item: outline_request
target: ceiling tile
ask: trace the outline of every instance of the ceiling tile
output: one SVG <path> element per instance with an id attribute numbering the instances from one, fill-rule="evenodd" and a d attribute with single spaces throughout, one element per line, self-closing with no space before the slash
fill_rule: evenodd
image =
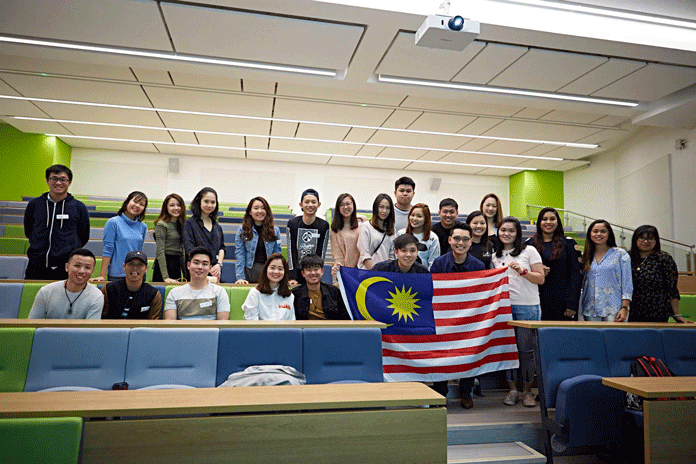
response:
<path id="1" fill-rule="evenodd" d="M 566 171 L 574 169 L 582 166 L 586 166 L 588 162 L 570 161 L 569 161 L 557 167 L 557 170 Z"/>
<path id="2" fill-rule="evenodd" d="M 601 144 L 608 141 L 624 137 L 628 132 L 624 130 L 608 129 L 605 130 L 599 130 L 592 134 L 588 136 L 578 140 L 576 140 L 580 143 L 584 143 Z"/>
<path id="3" fill-rule="evenodd" d="M 257 152 L 249 151 L 246 158 L 251 159 L 267 161 L 286 162 L 293 162 L 309 164 L 326 164 L 331 157 L 329 156 L 320 156 L 298 155 L 267 152 Z"/>
<path id="4" fill-rule="evenodd" d="M 602 148 L 596 149 L 586 149 L 571 147 L 558 147 L 558 148 L 544 154 L 544 156 L 555 157 L 559 158 L 572 159 L 578 159 L 587 157 L 597 153 Z"/>
<path id="5" fill-rule="evenodd" d="M 29 72 L 100 78 L 134 81 L 135 79 L 129 68 L 124 67 L 110 66 L 102 65 L 96 66 L 92 64 L 76 62 L 63 61 L 11 55 L 0 55 L 0 68 Z"/>
<path id="6" fill-rule="evenodd" d="M 328 103 L 277 99 L 274 114 L 276 118 L 286 119 L 301 120 L 347 124 L 355 124 L 373 126 L 379 126 L 388 118 L 392 111 L 391 109 L 361 107 L 349 105 L 341 105 Z"/>
<path id="7" fill-rule="evenodd" d="M 261 81 L 249 79 L 242 79 L 243 87 L 243 91 L 246 92 L 256 93 L 271 94 L 275 94 L 276 82 L 271 82 Z"/>
<path id="8" fill-rule="evenodd" d="M 202 116 L 162 112 L 159 114 L 167 127 L 193 130 L 222 132 L 240 134 L 268 135 L 270 128 L 270 121 L 261 121 L 232 118 L 209 116 Z"/>
<path id="9" fill-rule="evenodd" d="M 240 136 L 234 136 L 222 135 L 199 133 L 195 133 L 201 145 L 211 145 L 228 147 L 235 148 L 244 148 L 244 138 Z"/>
<path id="10" fill-rule="evenodd" d="M 71 131 L 75 135 L 95 137 L 101 137 L 125 139 L 138 140 L 168 142 L 173 142 L 173 140 L 167 131 L 116 127 L 110 126 L 100 126 L 63 123 L 63 125 Z"/>
<path id="11" fill-rule="evenodd" d="M 321 99 L 329 101 L 337 101 L 357 103 L 396 106 L 400 104 L 404 99 L 405 95 L 399 94 L 356 91 L 350 90 L 343 87 L 312 87 L 280 82 L 279 82 L 276 94 L 280 96 L 290 96 L 314 99 Z"/>
<path id="12" fill-rule="evenodd" d="M 538 119 L 543 120 L 562 122 L 566 122 L 582 124 L 589 124 L 604 116 L 600 114 L 585 113 L 566 111 L 562 111 L 554 110 Z"/>
<path id="13" fill-rule="evenodd" d="M 515 119 L 516 118 L 537 119 L 548 113 L 552 111 L 547 108 L 535 108 L 529 107 L 524 109 L 514 114 Z"/>
<path id="14" fill-rule="evenodd" d="M 486 84 L 528 51 L 528 47 L 494 44 L 487 44 L 485 48 L 478 53 L 452 80 L 458 82 L 480 84 Z"/>
<path id="15" fill-rule="evenodd" d="M 375 157 L 379 155 L 385 149 L 384 147 L 364 146 L 356 153 L 356 156 L 367 157 Z"/>
<path id="16" fill-rule="evenodd" d="M 422 147 L 426 150 L 429 148 L 454 149 L 469 139 L 462 137 L 453 137 L 414 133 L 393 132 L 380 130 L 368 141 L 371 143 L 375 143 L 415 147 Z"/>
<path id="17" fill-rule="evenodd" d="M 530 160 L 524 161 L 518 164 L 519 167 L 532 168 L 548 170 L 557 170 L 561 165 L 568 163 L 564 161 L 542 160 L 536 160 Z"/>
<path id="18" fill-rule="evenodd" d="M 384 123 L 382 127 L 405 129 L 418 118 L 424 113 L 416 111 L 395 110 Z"/>
<path id="19" fill-rule="evenodd" d="M 470 60 L 485 46 L 484 42 L 473 42 L 462 51 L 455 51 L 415 46 L 415 34 L 406 32 L 400 32 L 395 39 L 375 71 L 376 74 L 449 81 Z"/>
<path id="20" fill-rule="evenodd" d="M 485 151 L 488 146 L 495 142 L 494 140 L 486 139 L 468 139 L 469 141 L 462 145 L 456 148 L 458 149 L 472 151 L 477 151 L 481 150 Z"/>
<path id="21" fill-rule="evenodd" d="M 651 63 L 631 74 L 593 93 L 594 96 L 635 100 L 648 102 L 665 96 L 690 85 L 696 83 L 696 69 L 692 68 Z"/>
<path id="22" fill-rule="evenodd" d="M 439 173 L 473 174 L 481 170 L 481 168 L 475 167 L 471 167 L 448 165 L 427 164 L 417 163 L 413 163 L 404 168 L 406 171 L 423 171 Z"/>
<path id="23" fill-rule="evenodd" d="M 292 65 L 341 70 L 346 68 L 364 31 L 363 27 L 343 24 L 284 17 L 280 16 L 167 3 L 162 3 L 161 7 L 177 52 Z"/>
<path id="24" fill-rule="evenodd" d="M 272 99 L 270 98 L 217 92 L 157 87 L 143 86 L 154 106 L 160 108 L 205 112 L 224 114 L 267 117 L 271 117 Z"/>
<path id="25" fill-rule="evenodd" d="M 506 120 L 485 133 L 485 135 L 526 139 L 544 140 L 566 142 L 574 142 L 582 137 L 586 137 L 599 131 L 595 128 L 591 128 L 559 124 L 555 124 L 539 122 Z"/>
<path id="26" fill-rule="evenodd" d="M 246 136 L 246 147 L 252 149 L 250 148 L 257 149 L 269 149 L 269 139 L 264 137 L 252 137 Z"/>
<path id="27" fill-rule="evenodd" d="M 337 127 L 316 125 L 300 124 L 296 133 L 296 137 L 304 138 L 319 139 L 336 140 L 340 141 L 344 138 L 350 129 L 345 127 Z"/>
<path id="28" fill-rule="evenodd" d="M 410 159 L 418 159 L 425 154 L 428 150 L 415 150 L 396 148 L 385 148 L 376 158 L 387 158 Z"/>
<path id="29" fill-rule="evenodd" d="M 63 141 L 67 144 L 74 148 L 91 148 L 107 150 L 113 150 L 133 152 L 157 153 L 158 151 L 153 144 L 148 143 L 118 142 L 114 141 L 92 140 L 86 139 L 64 138 Z"/>
<path id="30" fill-rule="evenodd" d="M 540 144 L 525 151 L 520 154 L 535 156 L 546 156 L 557 157 L 552 152 L 560 147 L 546 144 Z"/>
<path id="31" fill-rule="evenodd" d="M 424 113 L 408 127 L 411 130 L 434 131 L 440 132 L 455 133 L 474 121 L 476 118 L 472 116 L 463 116 L 434 113 L 428 113 Z"/>
<path id="32" fill-rule="evenodd" d="M 646 65 L 646 63 L 640 61 L 611 58 L 608 61 L 584 75 L 557 90 L 560 92 L 579 95 L 588 95 L 622 78 Z"/>
<path id="33" fill-rule="evenodd" d="M 271 140 L 270 149 L 277 150 L 326 154 L 355 155 L 359 150 L 361 146 L 320 142 L 316 142 L 295 140 L 283 140 L 274 139 Z"/>
<path id="34" fill-rule="evenodd" d="M 440 99 L 410 95 L 404 101 L 400 106 L 403 108 L 409 108 L 427 110 L 448 111 L 480 115 L 497 116 L 503 116 L 508 117 L 520 111 L 523 107 L 506 106 L 475 102 L 464 101 L 453 99 Z"/>
<path id="35" fill-rule="evenodd" d="M 547 91 L 555 91 L 605 62 L 608 58 L 579 54 L 536 49 L 531 50 L 507 68 L 495 78 L 489 82 L 490 85 L 523 89 L 529 89 Z"/>
<path id="36" fill-rule="evenodd" d="M 20 120 L 9 118 L 5 120 L 17 129 L 25 133 L 44 134 L 67 134 L 74 135 L 63 126 L 55 122 L 33 121 Z"/>
<path id="37" fill-rule="evenodd" d="M 62 119 L 122 124 L 153 126 L 161 127 L 163 125 L 156 112 L 152 111 L 145 111 L 111 108 L 104 108 L 64 104 L 39 102 L 35 104 L 55 119 Z"/>
<path id="38" fill-rule="evenodd" d="M 346 136 L 344 140 L 351 142 L 359 142 L 363 143 L 368 142 L 370 138 L 374 135 L 375 131 L 371 129 L 366 129 L 352 128 Z"/>
<path id="39" fill-rule="evenodd" d="M 292 123 L 276 121 L 273 121 L 272 128 L 272 135 L 277 136 L 290 137 L 294 137 L 297 130 L 299 130 L 298 123 Z"/>
<path id="40" fill-rule="evenodd" d="M 534 148 L 539 144 L 533 143 L 520 142 L 510 141 L 504 141 L 496 140 L 492 144 L 488 145 L 484 151 L 496 153 L 515 154 L 519 154 L 525 151 Z"/>
<path id="41" fill-rule="evenodd" d="M 229 158 L 244 158 L 244 151 L 231 150 L 215 149 L 203 147 L 194 147 L 157 144 L 157 147 L 161 153 L 165 154 L 180 155 L 186 155 L 205 156 Z"/>
<path id="42" fill-rule="evenodd" d="M 30 102 L 24 101 L 5 99 L 0 99 L 0 115 L 7 116 L 43 117 L 48 116 L 36 106 Z M 20 96 L 17 92 L 0 80 L 0 94 L 12 96 Z"/>
<path id="43" fill-rule="evenodd" d="M 136 77 L 139 82 L 145 83 L 149 83 L 169 85 L 173 85 L 171 80 L 167 71 L 154 70 L 139 68 L 131 68 Z"/>
<path id="44" fill-rule="evenodd" d="M 176 143 L 197 144 L 198 142 L 193 132 L 187 132 L 171 131 L 170 133 Z"/>
<path id="45" fill-rule="evenodd" d="M 362 157 L 344 158 L 332 157 L 328 164 L 332 165 L 349 166 L 366 168 L 371 169 L 381 169 L 400 170 L 410 163 L 408 162 L 399 162 Z"/>
<path id="46" fill-rule="evenodd" d="M 170 73 L 175 85 L 178 86 L 224 90 L 237 91 L 241 91 L 241 81 L 239 78 L 192 74 L 171 71 Z"/>
<path id="47" fill-rule="evenodd" d="M 458 131 L 459 133 L 464 134 L 480 135 L 486 131 L 494 127 L 505 120 L 492 118 L 479 117 Z"/>
<path id="48" fill-rule="evenodd" d="M 476 175 L 494 176 L 507 177 L 516 173 L 521 172 L 525 170 L 524 168 L 512 169 L 487 168 L 480 171 L 476 172 Z"/>
<path id="49" fill-rule="evenodd" d="M 592 122 L 593 125 L 607 126 L 609 127 L 616 126 L 629 121 L 629 117 L 621 116 L 608 115 Z"/>

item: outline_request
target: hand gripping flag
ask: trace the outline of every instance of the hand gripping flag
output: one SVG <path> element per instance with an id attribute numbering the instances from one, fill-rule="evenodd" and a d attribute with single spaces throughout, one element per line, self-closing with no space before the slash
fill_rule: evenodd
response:
<path id="1" fill-rule="evenodd" d="M 437 381 L 471 377 L 490 372 L 518 367 L 518 356 L 514 331 L 506 322 L 512 320 L 506 269 L 444 274 L 407 274 L 370 271 L 341 267 L 338 277 L 343 298 L 353 320 L 374 320 L 388 324 L 382 331 L 383 365 L 385 381 Z"/>

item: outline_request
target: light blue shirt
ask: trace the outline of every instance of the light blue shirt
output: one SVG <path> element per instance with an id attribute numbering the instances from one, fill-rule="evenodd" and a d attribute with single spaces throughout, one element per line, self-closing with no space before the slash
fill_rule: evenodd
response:
<path id="1" fill-rule="evenodd" d="M 591 267 L 584 277 L 581 303 L 583 316 L 606 317 L 614 315 L 621 309 L 623 299 L 631 300 L 633 288 L 630 256 L 626 251 L 618 247 L 610 248 L 598 264 L 595 259 L 592 260 Z"/>
<path id="2" fill-rule="evenodd" d="M 131 220 L 123 214 L 110 218 L 105 225 L 103 239 L 103 256 L 112 258 L 108 270 L 108 276 L 113 277 L 125 277 L 125 272 L 123 266 L 126 256 L 130 251 L 137 250 L 142 250 L 147 227 L 143 222 Z"/>

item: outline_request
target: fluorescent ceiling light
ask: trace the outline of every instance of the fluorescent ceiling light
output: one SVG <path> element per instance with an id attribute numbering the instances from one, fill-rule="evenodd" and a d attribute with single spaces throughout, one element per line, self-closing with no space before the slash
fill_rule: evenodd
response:
<path id="1" fill-rule="evenodd" d="M 317 139 L 297 137 L 291 137 L 267 135 L 261 135 L 242 133 L 235 133 L 215 131 L 148 126 L 98 122 L 58 119 L 12 116 L 13 119 L 21 120 L 47 122 L 112 127 L 140 129 L 162 131 L 192 133 L 232 136 L 255 138 L 287 140 L 328 143 L 358 146 L 366 146 L 382 148 L 391 148 L 411 150 L 430 151 L 446 153 L 455 153 L 507 157 L 544 160 L 549 161 L 574 161 L 561 158 L 516 154 L 512 154 L 440 148 L 411 146 L 371 143 L 353 142 L 341 140 Z"/>
<path id="2" fill-rule="evenodd" d="M 589 103 L 618 106 L 631 107 L 635 107 L 639 104 L 634 102 L 563 94 L 537 91 L 507 88 L 468 84 L 446 81 L 439 81 L 398 77 L 379 74 L 378 81 L 380 82 L 421 86 L 459 90 L 524 96 Z"/>
<path id="3" fill-rule="evenodd" d="M 592 144 L 568 142 L 493 136 L 459 133 L 390 128 L 385 127 L 313 121 L 267 117 L 247 116 L 206 112 L 158 108 L 76 101 L 27 97 L 0 95 L 0 99 L 5 99 L 48 103 L 67 104 L 82 106 L 133 110 L 142 111 L 217 117 L 237 119 L 281 122 L 334 127 L 364 129 L 387 132 L 405 133 L 479 139 L 507 141 L 570 147 L 574 148 L 595 149 L 600 147 L 596 144 Z"/>
<path id="4" fill-rule="evenodd" d="M 0 42 L 74 50 L 129 56 L 195 63 L 273 71 L 279 71 L 300 74 L 333 77 L 337 77 L 337 72 L 333 70 L 258 62 L 220 58 L 211 58 L 203 56 L 183 54 L 171 52 L 139 50 L 107 46 L 102 46 L 82 44 L 52 40 L 38 39 L 4 35 L 0 35 Z"/>
<path id="5" fill-rule="evenodd" d="M 238 147 L 233 147 L 214 145 L 155 141 L 151 141 L 132 139 L 127 139 L 104 137 L 81 136 L 62 134 L 45 134 L 49 136 L 64 138 L 110 141 L 134 143 L 155 144 L 162 145 L 217 149 L 237 151 L 246 151 L 266 153 L 284 154 L 301 155 L 323 157 L 330 157 L 366 160 L 376 160 L 438 165 L 489 168 L 519 170 L 528 170 L 535 171 L 537 168 L 533 168 L 514 166 L 508 166 L 477 164 L 452 162 L 411 159 L 406 159 L 387 157 L 364 157 L 352 155 L 298 151 L 278 150 Z"/>

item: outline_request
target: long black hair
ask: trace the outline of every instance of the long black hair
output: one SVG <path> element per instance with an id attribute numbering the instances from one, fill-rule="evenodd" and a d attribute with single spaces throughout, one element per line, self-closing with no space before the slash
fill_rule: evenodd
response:
<path id="1" fill-rule="evenodd" d="M 370 223 L 375 229 L 381 232 L 386 232 L 387 235 L 394 235 L 395 214 L 394 207 L 391 197 L 387 194 L 384 193 L 377 195 L 373 203 L 372 213 L 373 213 Z M 383 222 L 383 226 L 382 228 L 378 226 L 377 222 L 379 218 L 379 206 L 382 200 L 387 200 L 389 204 L 390 210 L 389 214 Z"/>
<path id="2" fill-rule="evenodd" d="M 201 214 L 201 205 L 202 197 L 208 193 L 214 194 L 216 201 L 216 205 L 214 211 L 209 214 L 209 216 L 212 221 L 216 221 L 218 215 L 219 209 L 219 204 L 217 192 L 213 188 L 209 187 L 203 187 L 196 195 L 191 203 L 191 210 L 194 217 L 200 218 Z"/>
<path id="3" fill-rule="evenodd" d="M 585 272 L 590 270 L 592 262 L 594 258 L 596 247 L 596 245 L 591 238 L 591 232 L 594 226 L 598 224 L 604 224 L 608 231 L 607 247 L 612 248 L 617 246 L 615 236 L 612 228 L 608 221 L 603 219 L 599 219 L 592 222 L 587 229 L 585 245 L 582 257 L 582 267 Z"/>
<path id="4" fill-rule="evenodd" d="M 522 239 L 522 232 L 521 225 L 518 219 L 512 216 L 504 217 L 501 222 L 497 232 L 497 243 L 495 244 L 496 248 L 496 256 L 501 258 L 504 249 L 504 245 L 500 237 L 501 230 L 502 226 L 506 223 L 511 223 L 515 226 L 516 232 L 516 236 L 513 250 L 510 254 L 513 256 L 518 256 L 526 247 L 526 245 Z"/>
<path id="5" fill-rule="evenodd" d="M 481 210 L 476 210 L 467 215 L 466 224 L 471 225 L 471 223 L 475 218 L 479 216 L 483 217 L 486 227 L 483 235 L 480 240 L 480 244 L 483 246 L 487 246 L 488 242 L 488 222 L 486 217 Z M 473 231 L 472 233 L 472 239 L 473 237 Z"/>
<path id="6" fill-rule="evenodd" d="M 530 244 L 536 248 L 540 255 L 542 254 L 544 241 L 543 232 L 541 228 L 541 222 L 544 215 L 549 212 L 555 214 L 557 221 L 557 226 L 552 235 L 553 250 L 550 259 L 558 259 L 564 251 L 564 240 L 565 236 L 559 213 L 555 208 L 549 207 L 545 207 L 538 214 L 536 225 L 536 233 L 529 241 Z"/>
<path id="7" fill-rule="evenodd" d="M 344 225 L 344 218 L 340 211 L 340 206 L 347 197 L 352 201 L 353 207 L 353 211 L 350 217 L 350 225 L 351 229 L 355 229 L 358 227 L 357 212 L 357 206 L 355 200 L 351 194 L 347 193 L 343 193 L 338 196 L 334 210 L 331 226 L 331 230 L 336 233 L 343 229 Z"/>

